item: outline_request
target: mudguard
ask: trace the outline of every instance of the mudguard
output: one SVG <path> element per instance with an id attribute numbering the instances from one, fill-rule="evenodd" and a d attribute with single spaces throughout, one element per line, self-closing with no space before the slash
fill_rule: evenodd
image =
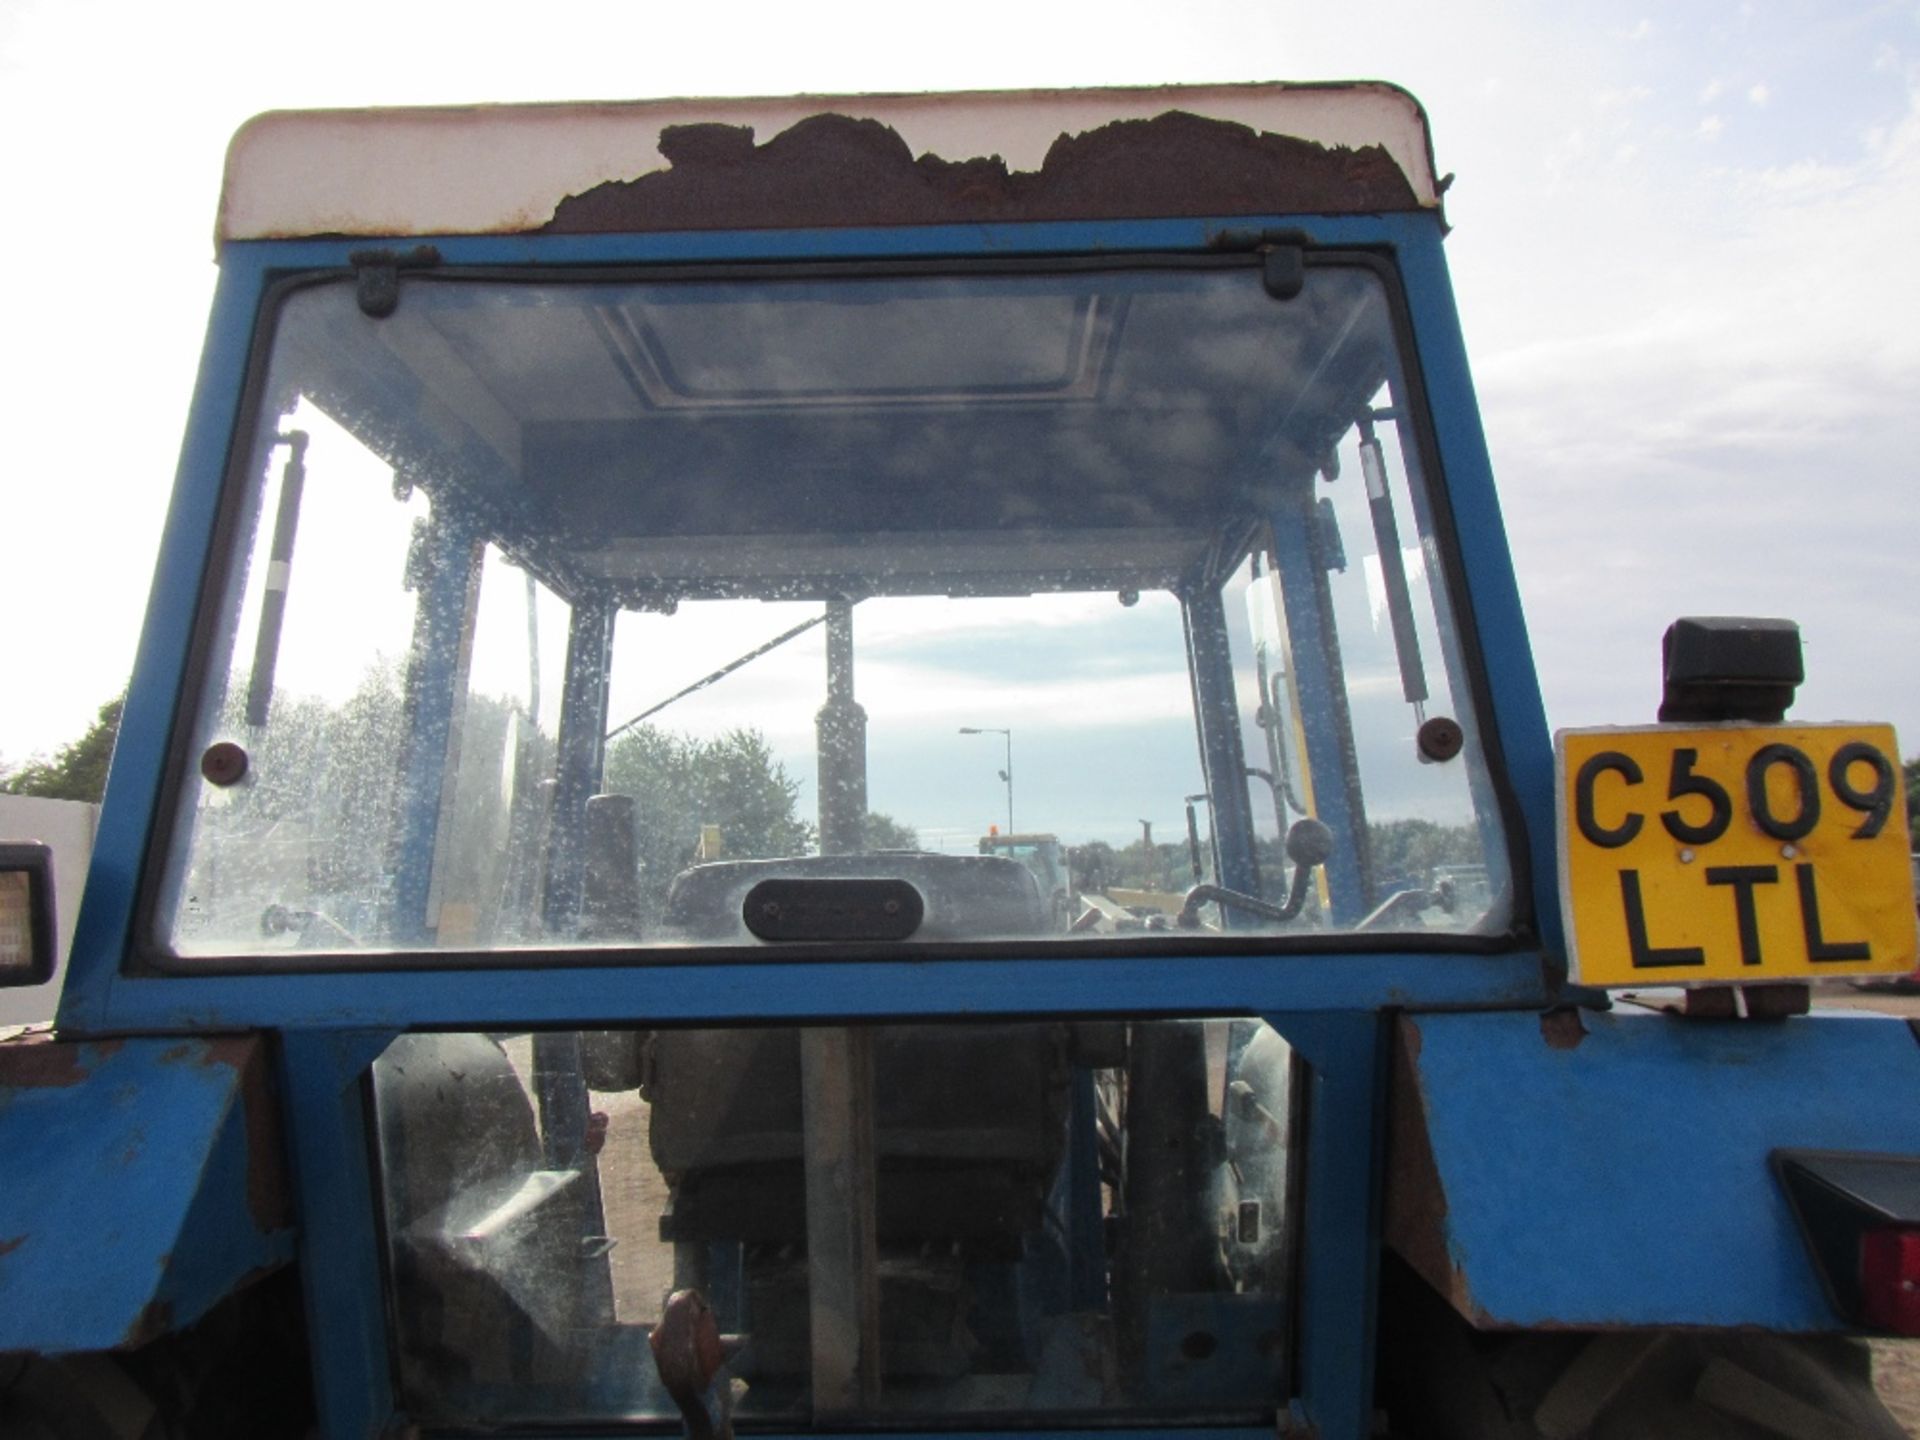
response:
<path id="1" fill-rule="evenodd" d="M 1920 1155 L 1920 1034 L 1899 1018 L 1821 1013 L 1782 1021 L 1684 1019 L 1644 1011 L 1568 1012 L 1404 1016 L 1397 1024 L 1391 1102 L 1385 1237 L 1466 1318 L 1480 1328 L 1758 1327 L 1787 1332 L 1832 1332 L 1848 1328 L 1829 1302 L 1768 1157 L 1780 1147 Z"/>
<path id="2" fill-rule="evenodd" d="M 294 1252 L 288 1193 L 264 1045 L 258 1037 L 158 1038 L 71 1043 L 31 1035 L 0 1046 L 0 1146 L 9 1179 L 0 1188 L 0 1351 L 68 1352 L 128 1348 L 192 1323 L 228 1294 L 289 1260 Z"/>

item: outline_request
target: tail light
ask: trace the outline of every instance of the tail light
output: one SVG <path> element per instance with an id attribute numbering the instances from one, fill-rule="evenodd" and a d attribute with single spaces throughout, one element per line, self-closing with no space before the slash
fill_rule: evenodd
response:
<path id="1" fill-rule="evenodd" d="M 1883 1228 L 1865 1231 L 1860 1238 L 1859 1263 L 1861 1304 L 1866 1320 L 1873 1327 L 1908 1336 L 1920 1336 L 1920 1229 Z"/>
<path id="2" fill-rule="evenodd" d="M 1844 1322 L 1860 1328 L 1908 1336 L 1920 1336 L 1920 1157 L 1853 1152 L 1776 1150 L 1772 1159 L 1829 1299 Z"/>

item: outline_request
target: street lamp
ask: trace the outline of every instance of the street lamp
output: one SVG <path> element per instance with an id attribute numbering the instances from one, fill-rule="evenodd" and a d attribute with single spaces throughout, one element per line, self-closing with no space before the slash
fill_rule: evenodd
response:
<path id="1" fill-rule="evenodd" d="M 1007 832 L 1010 838 L 1014 832 L 1013 807 L 1013 783 L 1011 753 L 1011 729 L 995 727 L 960 727 L 958 733 L 966 735 L 998 734 L 1005 739 L 1005 768 L 998 773 L 1007 786 Z"/>

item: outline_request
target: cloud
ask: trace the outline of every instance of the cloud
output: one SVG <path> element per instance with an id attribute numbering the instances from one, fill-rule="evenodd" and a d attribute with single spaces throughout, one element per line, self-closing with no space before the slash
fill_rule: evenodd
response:
<path id="1" fill-rule="evenodd" d="M 1653 91 L 1646 84 L 1636 84 L 1631 86 L 1602 89 L 1595 97 L 1595 107 L 1603 112 L 1615 111 L 1633 107 L 1651 98 Z"/>
<path id="2" fill-rule="evenodd" d="M 1724 131 L 1724 120 L 1716 113 L 1710 113 L 1702 118 L 1694 132 L 1697 138 L 1709 142 L 1717 140 Z"/>
<path id="3" fill-rule="evenodd" d="M 1754 84 L 1748 89 L 1746 97 L 1750 103 L 1757 108 L 1763 108 L 1769 103 L 1770 95 L 1769 87 L 1763 82 Z"/>
<path id="4" fill-rule="evenodd" d="M 1534 305 L 1524 343 L 1480 349 L 1475 364 L 1549 710 L 1556 725 L 1649 718 L 1657 700 L 1659 632 L 1684 613 L 1780 614 L 1799 620 L 1807 644 L 1808 679 L 1794 713 L 1810 718 L 1892 718 L 1912 749 L 1920 731 L 1920 615 L 1896 599 L 1911 590 L 1910 476 L 1920 428 L 1904 398 L 1920 390 L 1920 337 L 1901 317 L 1920 312 L 1920 275 L 1889 260 L 1890 247 L 1920 226 L 1920 94 L 1910 94 L 1873 143 L 1840 160 L 1688 169 L 1684 184 L 1637 192 L 1590 176 L 1588 204 L 1611 215 L 1613 233 L 1663 234 L 1671 243 L 1619 247 L 1582 270 L 1578 285 L 1546 257 L 1524 274 L 1507 266 L 1479 300 Z M 1551 257 L 1558 235 L 1535 233 L 1535 246 Z"/>

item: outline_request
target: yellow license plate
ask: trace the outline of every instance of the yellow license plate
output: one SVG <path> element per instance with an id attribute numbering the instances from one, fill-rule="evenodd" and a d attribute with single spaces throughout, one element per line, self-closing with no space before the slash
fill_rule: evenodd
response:
<path id="1" fill-rule="evenodd" d="M 1573 979 L 1596 986 L 1759 981 L 1905 972 L 1915 969 L 1917 942 L 1914 884 L 1897 743 L 1889 725 L 1779 725 L 1571 729 L 1556 735 L 1560 888 Z"/>

